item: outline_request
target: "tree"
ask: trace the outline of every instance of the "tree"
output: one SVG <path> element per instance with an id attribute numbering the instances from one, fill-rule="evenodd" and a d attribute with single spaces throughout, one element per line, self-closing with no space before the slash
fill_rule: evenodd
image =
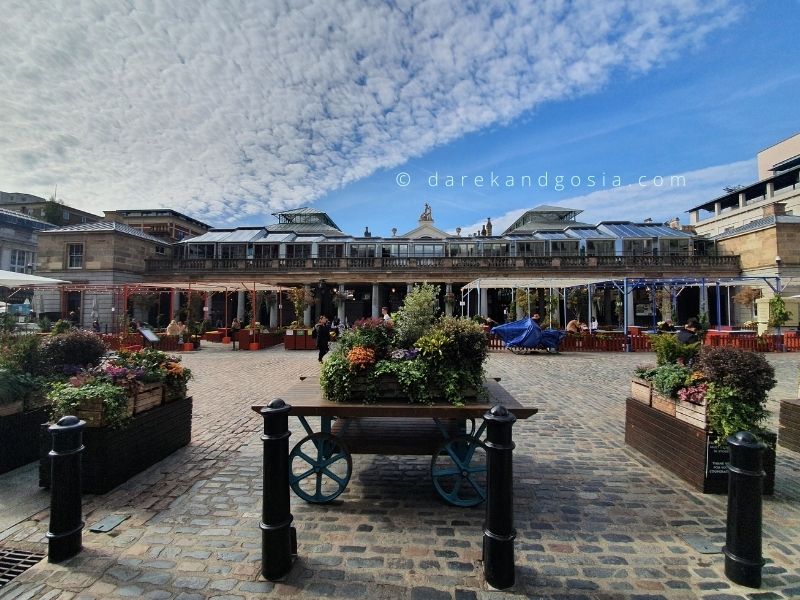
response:
<path id="1" fill-rule="evenodd" d="M 63 202 L 59 201 L 52 195 L 46 202 L 43 211 L 43 219 L 48 222 L 58 226 L 64 225 L 63 212 Z"/>

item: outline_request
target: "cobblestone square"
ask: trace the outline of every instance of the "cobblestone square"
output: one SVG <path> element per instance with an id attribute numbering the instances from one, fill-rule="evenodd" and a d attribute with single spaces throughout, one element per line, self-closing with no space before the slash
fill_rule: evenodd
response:
<path id="1" fill-rule="evenodd" d="M 292 597 L 459 599 L 481 598 L 672 599 L 800 598 L 800 455 L 778 447 L 775 496 L 764 499 L 764 554 L 767 561 L 761 590 L 749 590 L 726 581 L 722 553 L 702 554 L 689 543 L 696 538 L 721 546 L 725 536 L 726 496 L 702 495 L 624 444 L 624 413 L 630 375 L 635 365 L 655 361 L 652 354 L 577 354 L 520 356 L 492 351 L 486 369 L 523 403 L 539 407 L 540 413 L 515 425 L 515 503 L 517 584 L 510 592 L 494 592 L 485 586 L 481 561 L 483 506 L 464 510 L 444 504 L 432 490 L 427 457 L 354 456 L 353 475 L 347 491 L 330 506 L 313 506 L 291 497 L 301 556 L 284 582 L 272 583 L 260 579 L 261 421 L 249 405 L 278 397 L 301 376 L 319 374 L 314 351 L 286 352 L 282 346 L 259 352 L 232 352 L 228 347 L 208 343 L 202 351 L 182 356 L 197 378 L 189 384 L 194 400 L 193 443 L 105 496 L 84 496 L 86 526 L 114 513 L 131 516 L 109 534 L 84 533 L 84 552 L 60 566 L 42 562 L 0 591 L 1 599 L 80 600 L 135 597 L 157 599 Z M 42 550 L 47 529 L 47 511 L 0 533 L 0 545 Z M 770 395 L 773 426 L 777 424 L 777 400 L 797 395 L 798 360 L 795 354 L 768 355 L 780 382 Z M 293 418 L 291 445 L 306 434 Z"/>

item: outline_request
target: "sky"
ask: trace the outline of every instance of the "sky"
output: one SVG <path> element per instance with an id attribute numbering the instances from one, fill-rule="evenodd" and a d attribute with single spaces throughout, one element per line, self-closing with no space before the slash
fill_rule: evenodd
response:
<path id="1" fill-rule="evenodd" d="M 325 211 L 347 233 L 401 234 L 414 228 L 426 202 L 430 204 L 436 227 L 472 233 L 490 216 L 497 234 L 528 208 L 552 203 L 582 210 L 581 221 L 688 218 L 687 210 L 723 194 L 723 187 L 756 181 L 756 152 L 800 131 L 800 47 L 794 38 L 800 27 L 800 0 L 610 0 L 363 2 L 225 0 L 190 3 L 180 0 L 74 1 L 4 0 L 0 25 L 0 190 L 56 197 L 70 205 L 97 213 L 112 209 L 169 207 L 218 227 L 271 224 L 275 211 L 307 205 Z"/>

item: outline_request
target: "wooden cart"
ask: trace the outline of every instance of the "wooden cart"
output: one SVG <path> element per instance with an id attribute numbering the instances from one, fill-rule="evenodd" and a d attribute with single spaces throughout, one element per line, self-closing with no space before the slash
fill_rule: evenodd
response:
<path id="1" fill-rule="evenodd" d="M 537 413 L 538 408 L 524 407 L 495 380 L 486 380 L 488 399 L 455 406 L 446 403 L 420 404 L 381 401 L 370 404 L 333 402 L 323 398 L 318 378 L 306 378 L 288 390 L 281 398 L 292 407 L 290 415 L 297 416 L 307 435 L 292 447 L 289 458 L 290 486 L 297 496 L 311 503 L 329 503 L 344 492 L 352 475 L 352 454 L 401 455 L 431 455 L 430 471 L 435 490 L 448 503 L 459 506 L 475 506 L 486 499 L 485 421 L 475 424 L 495 404 L 502 404 L 521 421 Z M 320 430 L 314 431 L 307 417 L 320 417 Z M 258 404 L 251 407 L 258 412 L 266 405 Z"/>

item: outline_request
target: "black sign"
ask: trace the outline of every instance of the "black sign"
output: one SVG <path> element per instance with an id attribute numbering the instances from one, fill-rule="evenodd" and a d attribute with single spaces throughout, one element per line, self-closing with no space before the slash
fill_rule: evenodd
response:
<path id="1" fill-rule="evenodd" d="M 725 445 L 713 445 L 709 436 L 707 440 L 706 471 L 706 479 L 711 479 L 716 480 L 728 478 L 728 465 L 730 458 L 729 446 Z"/>
<path id="2" fill-rule="evenodd" d="M 149 342 L 154 343 L 158 343 L 160 338 L 151 330 L 147 328 L 140 328 L 139 331 L 145 339 Z"/>

